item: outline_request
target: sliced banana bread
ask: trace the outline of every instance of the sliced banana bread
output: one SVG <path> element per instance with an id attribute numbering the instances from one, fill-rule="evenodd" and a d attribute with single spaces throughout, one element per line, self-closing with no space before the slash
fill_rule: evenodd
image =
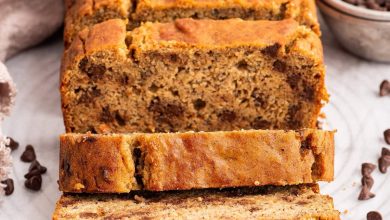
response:
<path id="1" fill-rule="evenodd" d="M 119 19 L 113 19 L 84 30 L 65 53 L 63 60 L 61 90 L 64 119 L 67 132 L 83 133 L 90 131 L 94 133 L 111 132 L 121 133 L 128 132 L 205 131 L 248 129 L 288 129 L 315 128 L 320 110 L 327 97 L 324 81 L 324 69 L 322 47 L 319 37 L 310 30 L 293 20 L 273 21 L 244 21 L 240 19 L 216 20 L 179 19 L 172 23 L 147 23 L 130 32 L 126 32 L 126 22 Z"/>
<path id="2" fill-rule="evenodd" d="M 179 18 L 192 18 L 196 19 L 209 18 L 216 19 L 239 18 L 247 20 L 280 20 L 290 18 L 296 19 L 301 24 L 313 29 L 316 33 L 320 33 L 316 13 L 314 0 L 239 0 L 161 0 L 117 0 L 113 1 L 103 0 L 65 0 L 67 6 L 67 10 L 65 22 L 65 41 L 67 46 L 77 34 L 82 29 L 112 18 L 128 18 L 130 22 L 128 26 L 129 30 L 140 25 L 140 23 L 148 21 L 157 22 L 169 22 Z"/>
<path id="3" fill-rule="evenodd" d="M 223 190 L 211 190 L 171 192 L 151 193 L 140 193 L 136 192 L 131 194 L 113 195 L 63 195 L 57 204 L 53 217 L 54 220 L 69 219 L 175 219 L 233 219 L 294 220 L 339 220 L 339 212 L 334 209 L 332 197 L 319 194 L 318 186 L 301 185 L 303 186 L 275 187 L 253 188 L 246 189 L 242 188 Z"/>
<path id="4" fill-rule="evenodd" d="M 264 130 L 235 131 L 225 132 L 203 132 L 139 134 L 114 134 L 110 135 L 96 134 L 63 134 L 60 139 L 60 175 L 59 180 L 60 190 L 66 192 L 90 192 L 121 193 L 139 189 L 154 191 L 181 190 L 204 188 L 217 188 L 268 185 L 291 185 L 333 180 L 334 152 L 334 132 L 308 129 L 300 131 Z"/>

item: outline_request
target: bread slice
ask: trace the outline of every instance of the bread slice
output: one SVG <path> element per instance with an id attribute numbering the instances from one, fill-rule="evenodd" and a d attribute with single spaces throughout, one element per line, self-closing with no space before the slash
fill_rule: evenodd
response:
<path id="1" fill-rule="evenodd" d="M 61 88 L 63 113 L 67 132 L 84 133 L 90 131 L 94 133 L 110 132 L 114 133 L 143 132 L 210 131 L 248 129 L 288 129 L 315 128 L 321 107 L 327 99 L 327 95 L 324 83 L 324 68 L 321 41 L 312 31 L 292 20 L 274 21 L 244 21 L 240 19 L 220 20 L 222 21 L 184 19 L 169 23 L 147 23 L 131 32 L 126 32 L 126 21 L 117 19 L 104 22 L 84 30 L 65 53 L 63 63 Z"/>
<path id="2" fill-rule="evenodd" d="M 225 190 L 211 190 L 151 193 L 142 193 L 136 192 L 131 194 L 113 195 L 63 195 L 57 204 L 53 217 L 54 220 L 67 219 L 179 219 L 249 219 L 278 220 L 282 219 L 287 220 L 312 220 L 316 219 L 327 220 L 339 220 L 339 212 L 334 209 L 333 205 L 333 201 L 331 197 L 319 194 L 317 185 L 305 185 L 303 186 L 275 187 L 255 188 L 246 189 L 242 188 Z"/>
<path id="3" fill-rule="evenodd" d="M 156 22 L 169 22 L 179 18 L 187 18 L 202 19 L 206 18 L 217 19 L 240 18 L 247 20 L 279 20 L 291 18 L 295 19 L 301 24 L 313 29 L 317 33 L 319 33 L 319 27 L 315 8 L 315 4 L 313 0 L 275 0 L 271 1 L 261 0 L 243 0 L 239 1 L 233 0 L 154 0 L 114 0 L 66 0 L 67 10 L 65 22 L 65 33 L 64 31 L 66 45 L 68 45 L 77 34 L 82 29 L 112 18 L 129 19 L 128 29 L 130 30 L 142 23 L 147 21 Z"/>
<path id="4" fill-rule="evenodd" d="M 66 192 L 83 192 L 124 193 L 139 189 L 154 191 L 183 190 L 205 188 L 220 188 L 246 186 L 275 185 L 291 185 L 333 180 L 334 150 L 334 132 L 314 130 L 309 129 L 297 132 L 293 131 L 259 130 L 223 132 L 203 132 L 140 134 L 117 134 L 107 135 L 85 134 L 63 134 L 60 139 L 60 175 L 59 180 L 60 190 Z"/>

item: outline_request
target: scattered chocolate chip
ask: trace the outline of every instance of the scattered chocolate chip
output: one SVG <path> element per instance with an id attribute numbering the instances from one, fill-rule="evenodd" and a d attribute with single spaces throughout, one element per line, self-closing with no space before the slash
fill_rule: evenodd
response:
<path id="1" fill-rule="evenodd" d="M 390 145 L 390 129 L 388 129 L 384 131 L 384 138 L 386 142 L 386 143 Z"/>
<path id="2" fill-rule="evenodd" d="M 369 190 L 371 190 L 374 183 L 374 179 L 370 176 L 366 177 L 368 176 L 363 176 L 361 180 L 362 186 L 366 186 Z"/>
<path id="3" fill-rule="evenodd" d="M 8 145 L 5 146 L 8 147 L 13 151 L 15 150 L 19 147 L 19 143 L 14 140 L 13 138 L 9 137 L 7 137 L 10 141 Z"/>
<path id="4" fill-rule="evenodd" d="M 382 148 L 381 155 L 382 156 L 390 156 L 390 150 L 387 148 Z"/>
<path id="5" fill-rule="evenodd" d="M 7 196 L 11 195 L 14 191 L 14 184 L 13 179 L 9 179 L 11 178 L 1 181 L 1 183 L 7 186 L 4 187 L 5 195 Z"/>
<path id="6" fill-rule="evenodd" d="M 43 166 L 36 160 L 32 162 L 29 168 L 29 172 L 23 176 L 27 179 L 28 179 L 34 176 L 40 175 L 46 173 L 47 169 L 47 168 Z"/>
<path id="7" fill-rule="evenodd" d="M 385 156 L 381 156 L 378 161 L 379 169 L 381 173 L 386 173 L 387 171 L 387 169 L 390 165 L 390 156 L 384 155 Z"/>
<path id="8" fill-rule="evenodd" d="M 35 160 L 36 160 L 36 156 L 35 151 L 32 145 L 27 145 L 24 152 L 23 152 L 21 156 L 21 160 L 24 162 L 31 162 Z"/>
<path id="9" fill-rule="evenodd" d="M 382 217 L 380 213 L 376 211 L 371 211 L 367 213 L 367 220 L 382 220 Z"/>
<path id="10" fill-rule="evenodd" d="M 358 198 L 358 200 L 367 200 L 375 197 L 375 194 L 371 193 L 367 186 L 363 186 Z"/>
<path id="11" fill-rule="evenodd" d="M 376 165 L 369 163 L 363 163 L 362 165 L 361 172 L 364 177 L 370 177 L 370 175 L 373 171 L 374 170 L 376 169 Z"/>
<path id="12" fill-rule="evenodd" d="M 388 0 L 343 0 L 343 1 L 356 6 L 363 7 L 374 10 L 381 11 L 390 11 L 389 7 L 388 6 Z"/>
<path id="13" fill-rule="evenodd" d="M 25 187 L 32 190 L 37 191 L 41 189 L 42 182 L 42 178 L 41 175 L 35 175 L 37 176 L 33 176 L 25 181 Z"/>

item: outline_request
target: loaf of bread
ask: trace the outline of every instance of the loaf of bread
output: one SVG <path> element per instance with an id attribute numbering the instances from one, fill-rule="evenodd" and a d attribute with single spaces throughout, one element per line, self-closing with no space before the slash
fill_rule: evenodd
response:
<path id="1" fill-rule="evenodd" d="M 288 129 L 315 128 L 321 107 L 327 99 L 327 95 L 324 83 L 324 69 L 322 47 L 319 37 L 310 30 L 293 20 L 273 21 L 245 21 L 240 19 L 220 20 L 203 20 L 183 19 L 170 23 L 147 23 L 130 32 L 126 32 L 126 21 L 114 19 L 96 25 L 83 31 L 64 54 L 61 88 L 64 119 L 67 132 L 85 133 L 89 131 L 96 133 L 203 131 L 225 131 L 243 129 Z"/>
<path id="2" fill-rule="evenodd" d="M 334 132 L 308 129 L 300 131 L 264 130 L 257 130 L 222 132 L 201 132 L 140 134 L 113 134 L 109 135 L 97 134 L 63 134 L 60 139 L 60 175 L 59 180 L 60 190 L 66 192 L 83 192 L 124 193 L 140 189 L 152 191 L 182 190 L 206 188 L 218 188 L 269 185 L 291 185 L 333 180 L 334 150 Z"/>
<path id="3" fill-rule="evenodd" d="M 53 217 L 54 220 L 71 219 L 162 219 L 166 220 L 173 219 L 240 219 L 244 220 L 251 219 L 274 220 L 339 220 L 339 212 L 334 209 L 332 197 L 319 194 L 317 186 L 301 185 L 303 186 L 276 187 L 256 188 L 244 189 L 240 188 L 224 190 L 205 190 L 173 192 L 149 193 L 144 193 L 135 192 L 130 194 L 114 195 L 63 195 L 57 204 Z"/>
<path id="4" fill-rule="evenodd" d="M 201 19 L 206 18 L 217 19 L 240 18 L 247 20 L 279 20 L 291 18 L 296 20 L 301 24 L 313 29 L 319 35 L 319 27 L 316 14 L 315 5 L 313 0 L 275 0 L 271 1 L 265 0 L 165 0 L 139 0 L 135 1 L 129 0 L 117 0 L 113 1 L 103 0 L 65 0 L 67 8 L 65 23 L 65 27 L 64 38 L 67 46 L 77 34 L 82 29 L 112 18 L 129 19 L 128 31 L 142 23 L 147 21 L 156 22 L 169 22 L 179 18 L 188 18 Z"/>

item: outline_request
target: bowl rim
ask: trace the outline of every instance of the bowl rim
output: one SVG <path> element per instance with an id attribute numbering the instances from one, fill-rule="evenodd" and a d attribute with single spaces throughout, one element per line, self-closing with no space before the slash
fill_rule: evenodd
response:
<path id="1" fill-rule="evenodd" d="M 341 0 L 317 0 L 325 3 L 333 8 L 356 17 L 379 21 L 390 21 L 390 12 L 388 11 L 380 11 L 364 8 L 366 7 L 359 7 L 343 1 Z"/>

